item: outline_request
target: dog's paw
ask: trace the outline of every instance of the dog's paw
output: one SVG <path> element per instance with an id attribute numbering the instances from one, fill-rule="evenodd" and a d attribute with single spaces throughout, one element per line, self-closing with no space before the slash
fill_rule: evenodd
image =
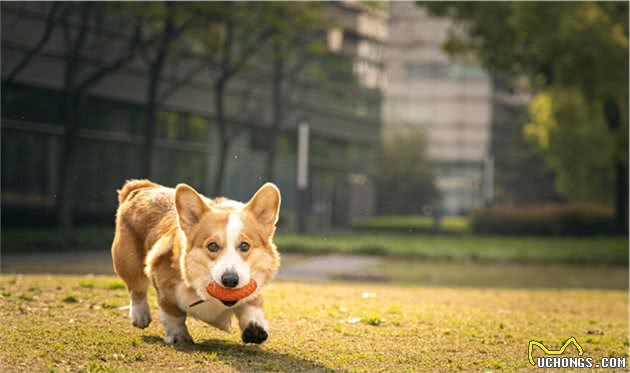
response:
<path id="1" fill-rule="evenodd" d="M 130 308 L 130 314 L 131 322 L 133 326 L 141 329 L 147 328 L 152 320 L 151 315 L 149 304 L 145 302 L 146 303 L 142 303 L 132 304 Z"/>
<path id="2" fill-rule="evenodd" d="M 170 335 L 165 335 L 164 340 L 166 344 L 187 343 L 193 343 L 193 340 L 187 330 L 186 330 Z"/>
<path id="3" fill-rule="evenodd" d="M 267 340 L 268 336 L 268 332 L 261 326 L 256 323 L 251 322 L 243 331 L 242 334 L 242 339 L 244 343 L 253 343 L 260 344 Z"/>

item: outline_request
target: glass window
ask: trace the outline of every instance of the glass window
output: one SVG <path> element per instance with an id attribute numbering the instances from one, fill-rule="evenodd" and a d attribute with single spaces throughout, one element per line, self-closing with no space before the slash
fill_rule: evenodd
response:
<path id="1" fill-rule="evenodd" d="M 183 113 L 172 111 L 159 111 L 157 120 L 158 124 L 157 133 L 158 137 L 169 140 L 173 140 L 197 142 L 201 142 L 206 143 L 209 139 L 209 126 L 214 126 L 209 119 L 198 115 Z"/>
<path id="2" fill-rule="evenodd" d="M 422 124 L 425 124 L 430 122 L 433 116 L 432 105 L 428 102 L 417 99 L 412 99 L 401 97 L 399 98 L 393 97 L 386 102 L 386 112 L 387 120 L 391 122 Z"/>
<path id="3" fill-rule="evenodd" d="M 283 134 L 277 137 L 277 148 L 279 154 L 295 154 L 297 150 L 296 151 L 297 145 L 297 140 L 295 134 Z"/>
<path id="4" fill-rule="evenodd" d="M 63 120 L 62 115 L 62 110 L 63 98 L 60 92 L 53 90 L 15 84 L 8 85 L 3 83 L 1 104 L 2 108 L 2 117 L 5 119 L 10 119 L 43 123 L 50 124 L 62 124 Z"/>
<path id="5" fill-rule="evenodd" d="M 254 127 L 249 130 L 250 134 L 249 138 L 250 142 L 250 149 L 258 151 L 268 151 L 269 142 L 271 139 L 270 133 L 268 129 Z"/>
<path id="6" fill-rule="evenodd" d="M 412 79 L 449 79 L 449 72 L 448 65 L 443 64 L 431 63 L 408 63 L 406 66 L 407 76 Z"/>
<path id="7" fill-rule="evenodd" d="M 144 106 L 139 105 L 135 105 L 122 102 L 104 99 L 96 97 L 89 97 L 87 101 L 87 107 L 85 116 L 81 127 L 105 131 L 119 132 L 144 136 L 145 120 Z"/>
<path id="8" fill-rule="evenodd" d="M 324 138 L 317 136 L 312 136 L 310 143 L 310 152 L 313 156 L 318 157 L 325 157 L 328 155 L 330 147 L 328 141 Z"/>
<path id="9" fill-rule="evenodd" d="M 407 77 L 411 79 L 423 79 L 446 80 L 476 80 L 488 78 L 488 74 L 481 66 L 472 64 L 460 64 L 456 63 L 452 64 L 438 63 L 406 63 L 406 69 Z"/>
<path id="10" fill-rule="evenodd" d="M 251 150 L 267 152 L 268 151 L 269 143 L 272 139 L 271 131 L 267 128 L 253 127 L 249 129 L 249 146 Z M 296 154 L 297 142 L 295 134 L 281 133 L 276 137 L 276 151 L 278 155 Z"/>

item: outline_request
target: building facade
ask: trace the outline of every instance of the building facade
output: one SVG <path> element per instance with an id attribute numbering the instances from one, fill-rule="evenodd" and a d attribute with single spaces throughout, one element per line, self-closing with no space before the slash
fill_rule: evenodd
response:
<path id="1" fill-rule="evenodd" d="M 329 33 L 329 48 L 351 58 L 354 72 L 362 85 L 369 88 L 378 89 L 382 88 L 386 82 L 384 60 L 389 35 L 388 15 L 386 9 L 376 8 L 357 1 L 347 0 L 327 3 L 327 10 L 328 18 L 334 23 Z"/>
<path id="2" fill-rule="evenodd" d="M 41 36 L 51 3 L 2 3 L 2 214 L 39 211 L 44 214 L 55 206 L 58 163 L 63 136 L 63 120 L 60 115 L 64 55 L 62 30 L 54 29 L 49 41 L 10 85 L 3 80 Z M 369 78 L 359 76 L 360 86 L 350 86 L 331 81 L 315 81 L 307 77 L 301 79 L 295 95 L 286 99 L 286 113 L 281 126 L 275 180 L 283 192 L 283 220 L 290 226 L 295 214 L 296 128 L 300 121 L 307 120 L 311 126 L 310 188 L 311 194 L 310 223 L 313 228 L 324 229 L 347 224 L 353 209 L 346 201 L 353 175 L 364 174 L 369 148 L 381 140 L 380 92 Z M 76 210 L 82 216 L 92 214 L 110 216 L 116 204 L 115 192 L 126 179 L 138 177 L 144 133 L 143 106 L 146 100 L 147 67 L 139 57 L 126 66 L 105 78 L 89 91 L 79 131 L 79 164 L 74 177 Z M 207 194 L 214 178 L 217 140 L 212 88 L 213 72 L 209 68 L 162 102 L 159 114 L 153 171 L 155 181 L 168 185 L 187 182 Z M 254 58 L 252 64 L 236 76 L 227 89 L 227 118 L 237 135 L 230 149 L 223 191 L 229 197 L 242 200 L 248 198 L 263 182 L 266 130 L 270 126 L 271 110 L 270 96 L 271 74 L 264 61 Z M 80 60 L 81 67 L 87 71 L 121 48 L 120 25 L 107 25 L 87 37 L 92 46 Z M 170 84 L 177 74 L 198 62 L 190 59 L 179 59 L 167 67 L 163 84 Z M 374 40 L 373 35 L 363 34 L 362 28 L 341 24 L 341 30 L 349 47 L 348 35 L 354 35 L 354 40 Z M 331 11 L 340 17 L 346 13 L 359 20 L 366 11 L 359 8 L 330 5 Z M 355 64 L 360 58 L 359 48 L 345 50 Z"/>
<path id="3" fill-rule="evenodd" d="M 485 199 L 490 198 L 492 181 L 490 150 L 493 94 L 491 77 L 477 65 L 453 60 L 441 49 L 448 36 L 449 22 L 445 19 L 431 16 L 413 2 L 390 2 L 389 7 L 389 45 L 386 56 L 387 83 L 384 87 L 383 112 L 383 131 L 386 139 L 423 130 L 427 139 L 428 155 L 433 165 L 437 186 L 441 195 L 443 210 L 449 214 L 465 213 L 483 204 Z"/>

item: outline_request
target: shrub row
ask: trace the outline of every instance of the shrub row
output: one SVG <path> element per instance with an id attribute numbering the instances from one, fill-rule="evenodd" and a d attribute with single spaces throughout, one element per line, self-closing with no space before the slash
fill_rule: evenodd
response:
<path id="1" fill-rule="evenodd" d="M 549 204 L 523 207 L 505 206 L 496 206 L 480 209 L 473 213 L 471 219 L 471 228 L 473 232 L 487 234 L 516 234 L 539 235 L 578 235 L 613 234 L 615 230 L 614 211 L 607 206 L 595 205 L 565 204 Z"/>
<path id="2" fill-rule="evenodd" d="M 376 233 L 433 233 L 433 218 L 429 216 L 419 215 L 401 215 L 399 216 L 378 216 L 361 219 L 352 223 L 352 228 L 356 231 Z M 440 218 L 438 233 L 462 233 L 468 231 L 468 221 L 467 217 L 448 216 Z"/>

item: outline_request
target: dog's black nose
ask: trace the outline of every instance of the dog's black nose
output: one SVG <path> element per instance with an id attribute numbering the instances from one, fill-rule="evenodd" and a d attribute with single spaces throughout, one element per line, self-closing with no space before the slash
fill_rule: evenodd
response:
<path id="1" fill-rule="evenodd" d="M 239 281 L 239 275 L 234 272 L 225 272 L 221 277 L 221 281 L 223 286 L 227 288 L 233 288 L 237 286 Z"/>

